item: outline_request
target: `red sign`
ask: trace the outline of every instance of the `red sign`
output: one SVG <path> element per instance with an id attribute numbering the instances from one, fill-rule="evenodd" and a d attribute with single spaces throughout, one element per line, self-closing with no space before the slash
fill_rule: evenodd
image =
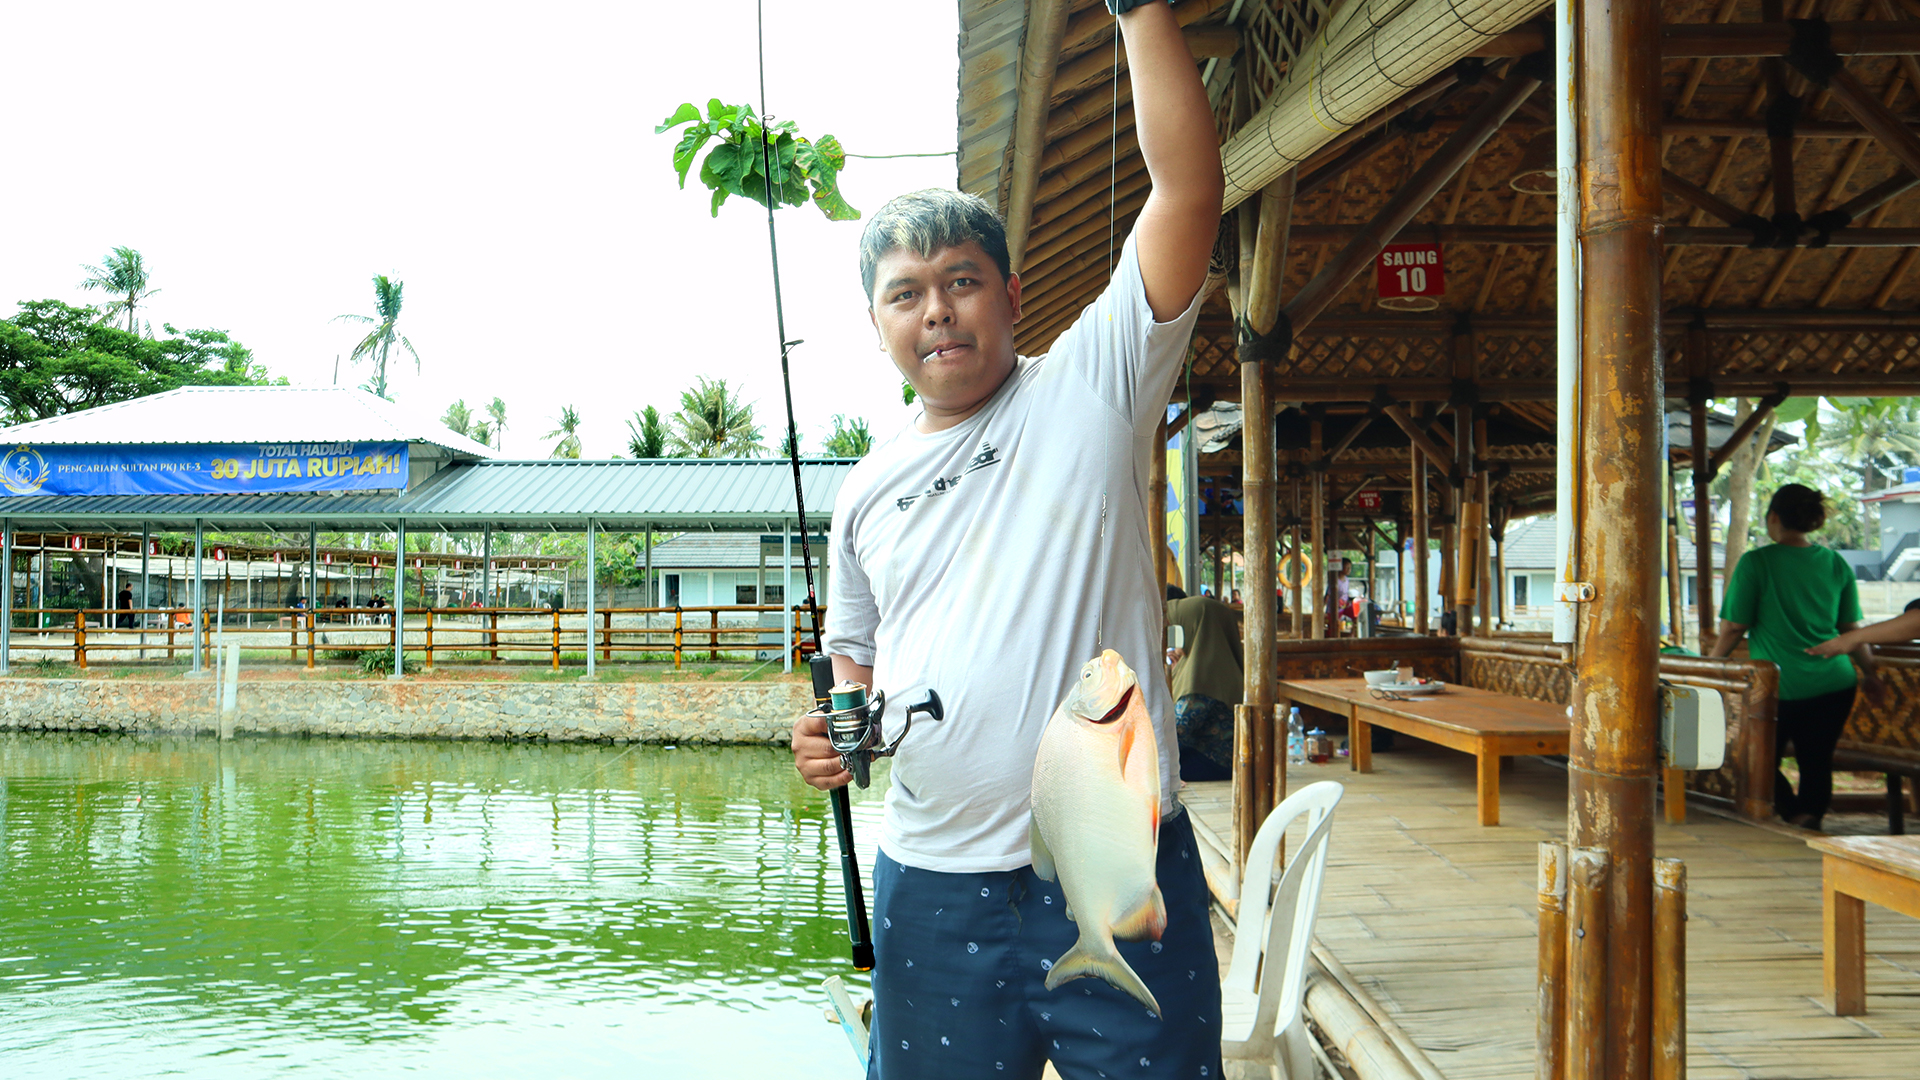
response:
<path id="1" fill-rule="evenodd" d="M 213 557 L 216 562 L 221 562 L 226 561 L 227 555 L 224 547 L 217 546 L 213 548 Z"/>
<path id="2" fill-rule="evenodd" d="M 370 567 L 376 569 L 380 566 L 380 562 L 377 556 L 370 558 Z"/>
<path id="3" fill-rule="evenodd" d="M 1376 277 L 1378 296 L 1383 299 L 1414 297 L 1437 297 L 1445 293 L 1444 262 L 1440 244 L 1396 244 L 1385 247 L 1376 260 Z"/>
<path id="4" fill-rule="evenodd" d="M 75 535 L 69 538 L 69 548 L 76 551 L 83 550 L 83 536 Z"/>
<path id="5" fill-rule="evenodd" d="M 1367 511 L 1379 511 L 1382 507 L 1383 502 L 1381 492 L 1371 489 L 1367 489 L 1356 492 L 1355 501 L 1358 508 Z"/>
<path id="6" fill-rule="evenodd" d="M 280 564 L 283 562 L 282 553 L 276 550 L 273 554 L 273 560 L 276 564 Z"/>

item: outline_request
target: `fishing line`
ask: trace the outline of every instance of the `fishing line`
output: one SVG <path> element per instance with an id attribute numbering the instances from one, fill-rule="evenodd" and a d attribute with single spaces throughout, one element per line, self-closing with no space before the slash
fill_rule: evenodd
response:
<path id="1" fill-rule="evenodd" d="M 792 472 L 812 638 L 815 658 L 824 656 L 820 612 L 818 607 L 805 508 L 796 419 L 792 397 L 789 358 L 790 349 L 801 342 L 786 339 L 774 214 L 774 181 L 771 168 L 770 129 L 772 118 L 767 109 L 764 51 L 764 0 L 756 0 L 757 59 L 761 112 L 763 176 L 782 380 L 788 432 L 787 447 Z M 828 792 L 840 855 L 850 948 L 855 969 L 865 971 L 872 969 L 874 952 L 862 888 L 859 878 L 853 830 L 850 796 L 845 785 Z"/>
<path id="2" fill-rule="evenodd" d="M 1116 299 L 1112 294 L 1112 281 L 1115 264 L 1117 157 L 1118 68 L 1121 42 L 1119 19 L 1115 14 L 1113 35 L 1112 100 L 1110 114 L 1110 145 L 1108 259 L 1109 273 L 1107 325 L 1109 340 L 1109 358 L 1117 356 L 1117 341 L 1111 305 Z M 1103 638 L 1107 595 L 1112 566 L 1112 561 L 1106 534 L 1111 473 L 1111 439 L 1103 440 L 1103 462 L 1099 538 L 1102 560 L 1108 572 L 1102 576 L 1096 622 L 1096 657 L 1104 650 Z"/>

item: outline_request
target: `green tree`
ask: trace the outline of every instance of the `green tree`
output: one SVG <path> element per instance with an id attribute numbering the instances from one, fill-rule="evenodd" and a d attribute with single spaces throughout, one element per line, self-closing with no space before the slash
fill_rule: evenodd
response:
<path id="1" fill-rule="evenodd" d="M 650 405 L 637 412 L 626 422 L 629 432 L 628 451 L 633 457 L 644 459 L 665 457 L 667 453 L 668 432 L 665 421 L 656 407 Z"/>
<path id="2" fill-rule="evenodd" d="M 269 384 L 274 381 L 254 360 L 252 352 L 221 330 L 179 330 L 163 324 L 164 338 L 146 337 L 100 322 L 95 311 L 52 300 L 21 302 L 17 315 L 0 321 L 0 403 L 10 424 L 45 418 L 192 385 L 232 386 Z"/>
<path id="3" fill-rule="evenodd" d="M 504 432 L 507 428 L 507 408 L 502 398 L 497 396 L 487 405 L 487 428 L 495 441 L 490 444 L 496 449 L 503 449 Z"/>
<path id="4" fill-rule="evenodd" d="M 671 416 L 668 443 L 672 456 L 702 458 L 755 457 L 766 452 L 761 429 L 755 424 L 752 406 L 741 402 L 723 378 L 710 380 L 701 375 L 694 388 L 682 392 L 680 409 Z"/>
<path id="5" fill-rule="evenodd" d="M 825 443 L 825 452 L 829 457 L 850 458 L 862 458 L 871 450 L 873 442 L 869 428 L 864 418 L 849 418 L 836 413 L 832 418 L 833 428 Z"/>
<path id="6" fill-rule="evenodd" d="M 542 437 L 558 440 L 552 449 L 549 456 L 556 459 L 579 459 L 583 451 L 579 434 L 580 419 L 576 410 L 571 405 L 563 406 L 561 415 L 556 421 L 557 427 Z"/>
<path id="7" fill-rule="evenodd" d="M 151 288 L 149 275 L 140 252 L 125 246 L 113 248 L 101 266 L 83 266 L 90 276 L 81 283 L 80 287 L 87 290 L 106 292 L 115 298 L 99 308 L 99 317 L 104 321 L 113 321 L 123 314 L 126 318 L 126 332 L 137 333 L 136 309 L 149 297 L 161 290 Z"/>
<path id="8" fill-rule="evenodd" d="M 373 363 L 374 373 L 368 388 L 377 396 L 389 399 L 387 371 L 391 350 L 397 344 L 415 359 L 417 373 L 420 368 L 420 358 L 408 339 L 397 332 L 397 323 L 402 311 L 404 283 L 384 275 L 376 275 L 373 279 L 375 310 L 374 315 L 344 314 L 336 317 L 335 321 L 348 320 L 372 327 L 351 352 L 349 359 L 354 364 L 368 359 Z"/>
<path id="9" fill-rule="evenodd" d="M 1818 448 L 1835 457 L 1859 478 L 1863 495 L 1884 487 L 1886 479 L 1898 479 L 1903 465 L 1920 461 L 1920 402 L 1912 398 L 1827 398 L 1830 408 L 1817 416 L 1817 429 L 1808 434 Z"/>
<path id="10" fill-rule="evenodd" d="M 448 407 L 441 421 L 449 430 L 459 435 L 472 437 L 473 416 L 463 400 L 459 399 Z"/>

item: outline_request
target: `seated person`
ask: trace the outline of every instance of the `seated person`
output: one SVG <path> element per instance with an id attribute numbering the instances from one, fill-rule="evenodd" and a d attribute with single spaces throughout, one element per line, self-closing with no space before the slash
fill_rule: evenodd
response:
<path id="1" fill-rule="evenodd" d="M 1907 604 L 1902 614 L 1881 622 L 1864 626 L 1842 633 L 1831 639 L 1804 649 L 1807 654 L 1819 657 L 1831 657 L 1848 653 L 1862 645 L 1904 643 L 1920 638 L 1920 599 L 1915 599 Z"/>

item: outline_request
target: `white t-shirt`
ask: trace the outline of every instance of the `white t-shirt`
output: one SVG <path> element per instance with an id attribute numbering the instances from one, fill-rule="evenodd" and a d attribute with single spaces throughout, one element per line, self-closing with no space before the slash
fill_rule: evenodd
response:
<path id="1" fill-rule="evenodd" d="M 916 721 L 892 765 L 880 847 L 901 864 L 945 872 L 999 872 L 1028 864 L 1031 774 L 1042 729 L 1087 660 L 1112 647 L 1137 673 L 1162 754 L 1162 817 L 1171 815 L 1179 768 L 1170 696 L 1160 673 L 1163 596 L 1151 562 L 1147 479 L 1158 426 L 1185 355 L 1199 303 L 1168 323 L 1154 323 L 1130 237 L 1108 288 L 1040 358 L 1020 358 L 1012 375 L 979 412 L 953 428 L 928 435 L 911 425 L 875 447 L 849 474 L 837 495 L 832 538 L 834 568 L 824 649 L 874 668 L 874 684 L 889 696 L 889 736 L 906 705 L 937 689 L 945 706 L 944 722 Z"/>

